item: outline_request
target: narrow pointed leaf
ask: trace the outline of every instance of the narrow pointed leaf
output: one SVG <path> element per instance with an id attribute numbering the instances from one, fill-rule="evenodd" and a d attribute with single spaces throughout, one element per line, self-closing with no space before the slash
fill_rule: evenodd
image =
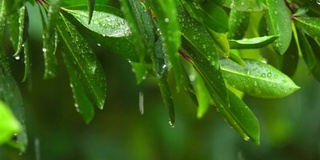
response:
<path id="1" fill-rule="evenodd" d="M 300 28 L 311 37 L 313 37 L 319 44 L 320 40 L 320 18 L 318 17 L 298 17 L 300 18 L 295 18 L 295 22 L 298 26 Z"/>
<path id="2" fill-rule="evenodd" d="M 260 62 L 256 60 L 252 60 L 246 59 L 244 66 L 240 66 L 228 60 L 221 60 L 221 69 L 223 72 L 224 77 L 229 84 L 233 87 L 249 95 L 257 97 L 268 98 L 278 98 L 283 97 L 289 95 L 295 91 L 299 88 L 290 78 L 281 72 L 270 65 Z"/>
<path id="3" fill-rule="evenodd" d="M 244 137 L 244 140 L 248 140 L 250 139 L 258 145 L 260 144 L 260 128 L 258 120 L 248 106 L 238 97 L 232 92 L 228 90 L 228 93 L 230 101 L 230 108 L 228 108 L 229 112 L 234 117 L 234 121 L 228 121 L 228 123 Z M 239 125 L 238 126 L 233 124 L 231 124 L 235 122 Z"/>
<path id="4" fill-rule="evenodd" d="M 76 71 L 77 79 L 86 92 L 90 100 L 97 106 L 101 109 L 103 108 L 106 96 L 106 81 L 103 69 L 89 45 L 71 23 L 62 16 L 58 19 L 57 25 L 57 29 L 61 37 L 61 43 L 64 43 L 66 47 L 64 48 L 66 60 L 68 61 L 68 64 L 72 64 Z"/>
<path id="5" fill-rule="evenodd" d="M 236 54 L 231 52 L 229 57 L 227 58 L 238 64 L 242 66 L 246 65 L 245 64 L 243 60 L 240 56 L 241 55 Z"/>
<path id="6" fill-rule="evenodd" d="M 170 90 L 169 85 L 166 79 L 166 76 L 162 76 L 159 80 L 159 85 L 162 96 L 165 104 L 167 108 L 167 110 L 169 117 L 169 123 L 171 127 L 174 127 L 175 121 L 175 114 L 174 105 L 172 97 Z"/>
<path id="7" fill-rule="evenodd" d="M 130 35 L 131 33 L 129 26 L 126 20 L 125 20 L 121 17 L 115 14 L 112 13 L 117 12 L 116 9 L 106 6 L 100 6 L 97 10 L 93 11 L 94 17 L 92 17 L 91 22 L 90 24 L 87 23 L 89 18 L 86 10 L 73 10 L 64 8 L 64 10 L 73 15 L 82 25 L 91 30 L 95 32 L 104 36 L 111 37 L 125 37 Z"/>
<path id="8" fill-rule="evenodd" d="M 167 61 L 165 57 L 165 51 L 163 47 L 164 47 L 161 39 L 160 39 L 156 41 L 154 45 L 154 54 L 152 57 L 151 55 L 154 66 L 154 70 L 155 68 L 156 75 L 158 78 L 162 77 L 164 73 L 168 70 L 168 66 Z M 180 63 L 176 64 L 181 66 L 181 64 Z"/>
<path id="9" fill-rule="evenodd" d="M 250 13 L 248 12 L 236 11 L 238 10 L 233 9 L 230 11 L 229 20 L 229 27 L 230 29 L 228 33 L 228 37 L 229 39 L 233 39 L 237 40 L 238 39 L 242 39 L 244 36 L 248 28 L 249 24 L 250 17 Z"/>
<path id="10" fill-rule="evenodd" d="M 303 7 L 299 7 L 299 8 L 293 15 L 293 16 L 298 17 L 298 16 L 302 16 L 308 12 L 309 10 L 309 8 L 305 6 L 301 6 Z"/>
<path id="11" fill-rule="evenodd" d="M 30 56 L 29 43 L 28 39 L 24 44 L 24 63 L 25 67 L 24 72 L 24 76 L 22 82 L 25 82 L 30 72 L 31 67 Z"/>
<path id="12" fill-rule="evenodd" d="M 229 124 L 247 140 L 251 139 L 259 145 L 259 127 L 257 130 L 257 122 L 251 111 L 243 104 L 241 102 L 233 93 L 229 92 L 226 88 L 222 75 L 221 70 L 214 67 L 200 54 L 192 46 L 187 40 L 183 38 L 182 41 L 182 48 L 184 52 L 183 54 L 185 58 L 189 60 L 193 64 L 195 68 L 200 74 L 204 81 L 207 88 L 212 99 L 216 105 L 218 110 L 225 118 Z M 249 124 L 254 121 L 253 125 Z M 229 95 L 231 95 L 229 101 Z"/>
<path id="13" fill-rule="evenodd" d="M 252 49 L 261 48 L 266 46 L 271 43 L 275 41 L 279 36 L 275 35 L 271 35 L 273 36 L 267 36 L 251 38 L 248 39 L 234 40 L 233 39 L 229 40 L 230 48 L 233 49 Z"/>
<path id="14" fill-rule="evenodd" d="M 0 127 L 0 131 L 1 129 L 0 136 L 0 145 L 2 144 L 10 141 L 13 135 L 21 131 L 21 127 L 18 121 L 15 117 L 10 109 L 5 103 L 0 100 L 0 122 L 1 120 Z"/>
<path id="15" fill-rule="evenodd" d="M 91 121 L 94 115 L 94 105 L 93 103 L 88 97 L 85 90 L 85 87 L 83 87 L 78 78 L 76 70 L 78 70 L 77 69 L 73 67 L 72 61 L 70 58 L 70 56 L 67 56 L 66 53 L 63 53 L 64 63 L 65 61 L 66 66 L 70 79 L 70 85 L 73 93 L 73 97 L 75 101 L 75 105 L 76 109 L 81 115 L 84 120 L 87 124 Z"/>
<path id="16" fill-rule="evenodd" d="M 228 19 L 228 15 L 226 13 L 221 7 L 210 1 L 206 1 L 201 3 L 197 3 L 189 2 L 189 1 L 183 3 L 185 8 L 186 8 L 191 17 L 195 18 L 197 20 L 216 32 L 220 33 L 224 33 L 228 31 L 229 29 Z"/>
<path id="17" fill-rule="evenodd" d="M 155 28 L 154 28 L 152 19 L 150 15 L 142 6 L 139 1 L 133 0 L 120 0 L 121 5 L 121 9 L 124 14 L 124 16 L 128 22 L 133 37 L 135 37 L 133 40 L 133 44 L 135 44 L 138 54 L 139 52 L 140 61 L 144 61 L 145 55 L 148 54 L 153 54 L 153 45 L 155 41 L 155 36 L 154 34 Z"/>
<path id="18" fill-rule="evenodd" d="M 92 23 L 91 22 L 92 17 L 93 15 L 95 3 L 95 0 L 87 0 L 88 2 L 88 24 Z"/>
<path id="19" fill-rule="evenodd" d="M 214 42 L 212 39 L 210 34 L 207 29 L 194 19 L 192 18 L 186 13 L 181 9 L 179 11 L 179 20 L 181 29 L 181 33 L 186 40 L 194 46 L 198 53 L 203 55 L 211 64 L 211 65 L 216 67 L 217 69 L 219 66 L 218 64 L 219 60 L 219 56 L 214 47 Z"/>
<path id="20" fill-rule="evenodd" d="M 132 71 L 135 73 L 137 81 L 137 84 L 140 84 L 146 77 L 148 72 L 147 69 L 146 65 L 142 63 L 138 63 L 132 62 L 130 63 L 132 67 Z"/>
<path id="21" fill-rule="evenodd" d="M 152 8 L 157 20 L 161 34 L 162 35 L 160 35 L 163 47 L 164 52 L 167 58 L 168 58 L 169 66 L 173 70 L 177 86 L 177 90 L 179 90 L 182 84 L 182 76 L 181 78 L 182 67 L 180 63 L 179 55 L 178 50 L 181 44 L 178 18 L 177 16 L 176 1 L 172 0 L 173 1 L 151 0 L 149 1 L 148 1 Z"/>
<path id="22" fill-rule="evenodd" d="M 318 57 L 316 55 L 315 57 L 314 51 L 307 39 L 307 38 L 302 31 L 298 30 L 297 30 L 299 38 L 299 42 L 301 49 L 302 54 L 305 62 L 306 63 L 308 68 L 312 73 L 315 78 L 319 81 L 320 81 L 320 61 Z"/>
<path id="23" fill-rule="evenodd" d="M 197 110 L 197 118 L 202 118 L 203 116 L 208 110 L 210 106 L 210 104 L 211 98 L 209 93 L 207 89 L 203 80 L 199 74 L 194 74 L 196 75 L 195 79 L 196 87 L 196 93 L 198 100 L 199 104 Z"/>
<path id="24" fill-rule="evenodd" d="M 285 1 L 280 0 L 266 0 L 266 3 L 268 7 L 268 9 L 266 12 L 266 16 L 265 16 L 269 33 L 269 35 L 279 35 L 279 38 L 274 42 L 273 47 L 276 52 L 281 55 L 283 55 L 288 48 L 290 44 L 292 38 L 291 21 L 290 14 L 287 7 L 285 3 Z"/>
<path id="25" fill-rule="evenodd" d="M 42 17 L 43 31 L 43 48 L 42 50 L 44 55 L 45 69 L 44 75 L 44 79 L 48 79 L 53 78 L 57 75 L 57 63 L 56 54 L 55 56 L 57 45 L 58 39 L 58 35 L 56 30 L 55 27 L 59 17 L 61 1 L 59 0 L 54 0 L 49 7 L 48 12 L 48 24 L 46 24 L 43 15 L 41 15 Z"/>

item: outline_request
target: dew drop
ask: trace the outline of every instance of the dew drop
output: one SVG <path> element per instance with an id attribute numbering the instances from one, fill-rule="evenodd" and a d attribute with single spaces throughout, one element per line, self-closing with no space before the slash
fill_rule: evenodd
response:
<path id="1" fill-rule="evenodd" d="M 100 43 L 96 43 L 98 44 L 96 45 L 100 47 L 102 45 Z"/>
<path id="2" fill-rule="evenodd" d="M 262 78 L 265 78 L 266 76 L 265 72 L 264 74 L 263 72 L 261 75 Z"/>
<path id="3" fill-rule="evenodd" d="M 14 57 L 16 60 L 20 60 L 20 56 L 19 55 Z"/>
<path id="4" fill-rule="evenodd" d="M 167 24 L 169 22 L 169 18 L 166 18 L 164 19 Z"/>
<path id="5" fill-rule="evenodd" d="M 272 77 L 272 73 L 270 72 L 268 72 L 267 75 L 270 79 Z"/>
<path id="6" fill-rule="evenodd" d="M 316 2 L 319 6 L 320 4 L 320 0 L 316 0 Z"/>
<path id="7" fill-rule="evenodd" d="M 244 140 L 247 141 L 251 140 L 250 139 L 250 137 L 246 136 L 244 136 Z"/>

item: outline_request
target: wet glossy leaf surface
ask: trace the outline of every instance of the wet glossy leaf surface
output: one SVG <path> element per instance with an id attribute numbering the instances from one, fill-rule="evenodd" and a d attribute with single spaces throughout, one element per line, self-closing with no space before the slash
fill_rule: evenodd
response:
<path id="1" fill-rule="evenodd" d="M 93 15 L 95 3 L 95 0 L 86 0 L 88 1 L 87 6 L 88 4 L 88 24 L 92 23 L 91 22 L 92 17 Z"/>
<path id="2" fill-rule="evenodd" d="M 262 1 L 263 0 L 217 0 L 222 4 L 225 6 L 235 10 L 242 11 L 260 11 L 264 9 L 264 7 Z"/>
<path id="3" fill-rule="evenodd" d="M 163 46 L 163 50 L 168 60 L 170 66 L 168 67 L 173 70 L 177 86 L 177 90 L 179 90 L 182 84 L 182 76 L 181 78 L 182 67 L 180 63 L 179 55 L 178 50 L 181 44 L 180 36 L 180 31 L 178 19 L 177 15 L 176 2 L 174 1 L 150 0 L 152 1 L 146 1 L 150 3 L 153 11 L 156 15 L 156 19 L 159 25 L 161 41 Z M 158 40 L 156 43 L 159 42 Z"/>
<path id="4" fill-rule="evenodd" d="M 272 36 L 268 36 L 252 38 L 247 39 L 235 40 L 229 40 L 231 50 L 232 49 L 249 49 L 260 48 L 264 47 L 273 42 L 279 37 L 275 35 Z"/>
<path id="5" fill-rule="evenodd" d="M 265 18 L 266 18 L 267 26 L 269 33 L 269 35 L 279 35 L 279 38 L 274 42 L 273 47 L 276 52 L 281 55 L 283 55 L 289 46 L 291 41 L 292 35 L 291 25 L 291 21 L 290 14 L 287 7 L 285 3 L 285 1 L 273 0 L 266 0 L 266 3 L 268 7 Z"/>
<path id="6" fill-rule="evenodd" d="M 172 127 L 174 127 L 175 123 L 175 113 L 173 99 L 170 90 L 169 85 L 166 79 L 166 76 L 162 76 L 159 80 L 159 87 L 165 104 L 167 108 L 167 110 L 169 117 L 169 125 Z"/>
<path id="7" fill-rule="evenodd" d="M 233 87 L 249 95 L 258 97 L 267 98 L 278 98 L 283 97 L 289 95 L 298 89 L 299 89 L 291 79 L 280 71 L 269 65 L 255 60 L 244 59 L 245 65 L 241 66 L 235 63 L 231 62 L 227 60 L 221 60 L 221 70 L 223 71 L 224 77 L 229 84 Z"/>
<path id="8" fill-rule="evenodd" d="M 104 72 L 100 64 L 92 50 L 72 24 L 68 21 L 61 15 L 57 24 L 57 28 L 61 37 L 61 41 L 65 44 L 64 50 L 65 54 L 64 59 L 67 65 L 71 65 L 75 70 L 75 74 L 77 77 L 78 84 L 79 82 L 86 92 L 87 97 L 99 108 L 102 109 L 104 105 L 106 96 L 106 81 L 105 77 Z"/>
<path id="9" fill-rule="evenodd" d="M 230 47 L 229 42 L 227 38 L 227 34 L 225 33 L 218 33 L 211 30 L 209 30 L 210 36 L 211 34 L 212 39 L 214 42 L 214 44 L 213 44 L 216 50 L 225 57 L 228 57 L 230 52 Z"/>
<path id="10" fill-rule="evenodd" d="M 131 33 L 129 26 L 126 21 L 122 18 L 116 15 L 112 14 L 112 12 L 115 12 L 113 8 L 105 6 L 105 7 L 104 11 L 96 11 L 98 10 L 93 11 L 94 16 L 92 17 L 91 22 L 92 23 L 88 24 L 88 18 L 89 18 L 86 10 L 73 10 L 65 9 L 68 13 L 72 14 L 81 24 L 91 30 L 104 36 L 113 37 L 125 37 L 130 35 Z M 105 12 L 105 10 L 109 11 L 110 12 Z"/>
<path id="11" fill-rule="evenodd" d="M 248 12 L 236 11 L 238 10 L 233 9 L 230 11 L 229 20 L 229 27 L 230 29 L 228 33 L 227 32 L 228 36 L 229 39 L 233 39 L 237 40 L 238 39 L 242 39 L 244 36 L 248 28 L 250 17 L 250 13 Z"/>
<path id="12" fill-rule="evenodd" d="M 295 22 L 298 26 L 300 28 L 311 37 L 312 37 L 318 42 L 320 42 L 320 18 L 316 17 L 298 17 L 300 18 L 295 18 L 296 21 Z"/>
<path id="13" fill-rule="evenodd" d="M 49 79 L 54 78 L 57 74 L 57 63 L 56 54 L 55 56 L 58 40 L 58 34 L 55 28 L 55 26 L 59 16 L 59 14 L 61 2 L 60 0 L 53 0 L 51 4 L 48 9 L 48 23 L 46 24 L 44 19 L 45 19 L 42 13 L 41 14 L 42 18 L 43 30 L 43 46 L 42 50 L 44 55 L 45 69 L 44 75 L 44 79 Z"/>
<path id="14" fill-rule="evenodd" d="M 228 19 L 228 15 L 226 13 L 221 7 L 210 1 L 200 3 L 184 2 L 184 6 L 187 10 L 191 17 L 195 18 L 197 20 L 216 32 L 220 33 L 224 33 L 228 31 L 229 29 Z"/>
<path id="15" fill-rule="evenodd" d="M 218 68 L 218 54 L 213 46 L 214 42 L 211 37 L 210 33 L 207 30 L 207 29 L 194 19 L 189 16 L 183 10 L 179 10 L 179 20 L 181 29 L 181 33 L 185 39 L 189 41 L 194 47 L 198 52 L 198 53 L 203 55 L 211 64 L 217 68 Z"/>

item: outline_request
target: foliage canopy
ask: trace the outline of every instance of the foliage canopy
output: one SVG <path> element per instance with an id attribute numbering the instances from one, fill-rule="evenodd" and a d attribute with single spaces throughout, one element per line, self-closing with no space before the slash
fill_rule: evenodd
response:
<path id="1" fill-rule="evenodd" d="M 0 101 L 0 114 L 6 115 L 3 121 L 14 125 L 0 125 L 0 130 L 19 132 L 14 140 L 7 136 L 0 135 L 0 143 L 6 143 L 23 150 L 27 144 L 25 126 L 21 109 L 22 101 L 17 85 L 11 73 L 10 62 L 12 58 L 23 59 L 25 67 L 22 83 L 28 79 L 32 62 L 29 48 L 28 33 L 29 20 L 27 3 L 38 6 L 41 17 L 43 32 L 44 79 L 50 79 L 58 76 L 57 66 L 64 65 L 68 73 L 76 109 L 82 116 L 85 122 L 89 123 L 94 116 L 94 106 L 103 109 L 107 93 L 106 76 L 97 57 L 91 48 L 91 43 L 107 48 L 113 53 L 127 59 L 134 71 L 138 85 L 147 78 L 156 79 L 168 112 L 170 125 L 174 126 L 175 121 L 174 100 L 170 93 L 187 91 L 198 107 L 198 118 L 202 117 L 210 106 L 214 106 L 224 117 L 230 126 L 236 130 L 246 140 L 251 140 L 257 144 L 261 143 L 259 123 L 254 114 L 241 98 L 243 94 L 264 98 L 279 98 L 289 95 L 300 88 L 290 78 L 295 72 L 298 60 L 301 56 L 316 79 L 320 81 L 320 54 L 320 27 L 319 8 L 315 1 L 285 0 L 175 0 L 168 1 L 158 0 L 119 0 L 121 6 L 113 5 L 107 0 L 70 1 L 52 0 L 27 0 L 2 0 L 0 6 L 0 46 Z M 15 53 L 8 53 L 5 46 L 6 37 L 10 40 Z M 177 88 L 170 88 L 168 80 L 171 75 Z M 8 104 L 20 123 L 20 125 L 6 108 Z M 58 54 L 63 57 L 63 65 L 57 61 Z M 4 29 L 8 27 L 8 35 Z"/>

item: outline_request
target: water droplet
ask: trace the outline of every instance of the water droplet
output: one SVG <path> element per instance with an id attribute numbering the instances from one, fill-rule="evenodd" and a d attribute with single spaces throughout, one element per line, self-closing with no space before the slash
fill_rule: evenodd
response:
<path id="1" fill-rule="evenodd" d="M 274 14 L 277 15 L 279 13 L 276 11 L 274 11 Z"/>
<path id="2" fill-rule="evenodd" d="M 169 121 L 169 125 L 173 128 L 175 127 L 173 123 L 171 122 L 173 121 Z"/>
<path id="3" fill-rule="evenodd" d="M 250 139 L 250 137 L 246 136 L 244 136 L 244 140 L 247 141 L 251 140 Z"/>
<path id="4" fill-rule="evenodd" d="M 261 75 L 262 78 L 265 78 L 266 76 L 265 72 L 264 74 L 263 72 Z"/>
<path id="5" fill-rule="evenodd" d="M 164 19 L 167 24 L 169 22 L 169 18 L 166 18 Z"/>
<path id="6" fill-rule="evenodd" d="M 144 97 L 143 92 L 139 92 L 139 110 L 141 115 L 143 115 L 144 111 Z"/>
<path id="7" fill-rule="evenodd" d="M 42 48 L 42 50 L 45 54 L 47 51 L 47 49 L 46 48 Z"/>
<path id="8" fill-rule="evenodd" d="M 100 43 L 96 43 L 98 44 L 96 45 L 100 47 L 102 45 Z"/>
<path id="9" fill-rule="evenodd" d="M 319 6 L 320 4 L 320 0 L 316 0 L 316 2 Z"/>
<path id="10" fill-rule="evenodd" d="M 20 56 L 19 55 L 14 57 L 16 60 L 20 60 Z"/>
<path id="11" fill-rule="evenodd" d="M 270 72 L 268 72 L 267 75 L 270 79 L 272 77 L 272 73 Z"/>

